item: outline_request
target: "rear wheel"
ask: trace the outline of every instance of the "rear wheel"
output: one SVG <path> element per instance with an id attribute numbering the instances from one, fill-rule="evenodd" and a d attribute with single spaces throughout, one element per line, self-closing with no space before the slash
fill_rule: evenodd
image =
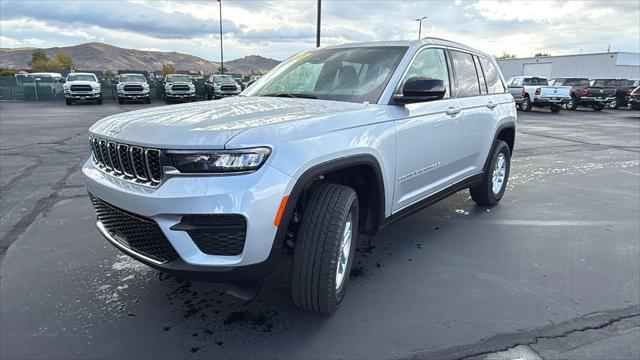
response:
<path id="1" fill-rule="evenodd" d="M 551 112 L 555 113 L 559 113 L 561 110 L 561 106 L 556 104 L 552 104 L 554 105 L 550 105 L 550 108 Z"/>
<path id="2" fill-rule="evenodd" d="M 507 185 L 510 168 L 510 150 L 508 144 L 501 140 L 497 140 L 493 149 L 488 166 L 483 176 L 482 182 L 477 186 L 470 188 L 470 193 L 473 200 L 480 205 L 493 206 L 497 204 L 503 196 Z"/>
<path id="3" fill-rule="evenodd" d="M 317 186 L 313 192 L 304 213 L 294 249 L 292 272 L 292 283 L 291 288 L 293 301 L 300 309 L 314 313 L 329 314 L 334 312 L 343 299 L 352 264 L 357 242 L 359 211 L 357 194 L 352 188 L 342 185 L 324 183 Z"/>
<path id="4" fill-rule="evenodd" d="M 614 100 L 608 103 L 608 107 L 611 109 L 617 109 L 619 108 L 619 104 L 617 100 Z"/>
<path id="5" fill-rule="evenodd" d="M 528 96 L 525 96 L 522 103 L 522 110 L 525 112 L 530 112 L 532 109 L 532 105 L 530 100 Z"/>
<path id="6" fill-rule="evenodd" d="M 600 111 L 604 109 L 605 105 L 598 103 L 597 103 L 592 106 L 594 111 Z"/>
<path id="7" fill-rule="evenodd" d="M 567 104 L 566 103 L 566 108 L 569 110 L 576 110 L 578 106 L 576 99 L 573 97 L 571 97 L 571 98 Z"/>

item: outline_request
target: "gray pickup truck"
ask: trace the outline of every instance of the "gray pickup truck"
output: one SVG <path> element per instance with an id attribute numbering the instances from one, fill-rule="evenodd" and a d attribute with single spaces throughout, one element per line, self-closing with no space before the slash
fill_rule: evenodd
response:
<path id="1" fill-rule="evenodd" d="M 508 90 L 514 98 L 516 103 L 520 109 L 526 112 L 531 111 L 533 107 L 549 107 L 551 111 L 556 113 L 560 111 L 563 105 L 570 101 L 570 97 L 571 87 L 567 86 L 550 86 L 546 77 L 526 76 L 517 76 L 512 78 L 507 82 Z"/>
<path id="2" fill-rule="evenodd" d="M 566 108 L 570 110 L 575 110 L 579 106 L 592 107 L 594 111 L 601 111 L 606 105 L 615 100 L 615 89 L 609 89 L 598 86 L 590 86 L 590 81 L 586 78 L 557 78 L 549 80 L 551 85 L 558 86 L 567 86 L 571 87 L 571 100 L 566 104 Z"/>

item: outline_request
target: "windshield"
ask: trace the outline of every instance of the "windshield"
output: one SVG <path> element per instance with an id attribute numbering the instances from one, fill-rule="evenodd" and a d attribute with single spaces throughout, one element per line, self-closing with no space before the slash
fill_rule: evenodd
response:
<path id="1" fill-rule="evenodd" d="M 232 76 L 227 75 L 225 76 L 214 76 L 214 80 L 212 80 L 216 83 L 231 83 L 231 84 L 235 83 L 235 81 Z"/>
<path id="2" fill-rule="evenodd" d="M 190 82 L 190 78 L 186 75 L 169 75 L 166 77 L 166 81 L 169 82 Z"/>
<path id="3" fill-rule="evenodd" d="M 322 49 L 299 54 L 292 57 L 271 72 L 264 76 L 249 89 L 247 96 L 281 96 L 303 97 L 352 102 L 377 102 L 395 69 L 406 51 L 408 47 L 369 47 L 335 48 Z"/>
<path id="4" fill-rule="evenodd" d="M 67 77 L 67 81 L 97 81 L 96 77 L 94 75 L 90 74 L 69 74 Z"/>
<path id="5" fill-rule="evenodd" d="M 131 75 L 122 75 L 120 79 L 121 82 L 146 82 L 146 80 L 144 76 L 142 75 L 133 74 Z"/>

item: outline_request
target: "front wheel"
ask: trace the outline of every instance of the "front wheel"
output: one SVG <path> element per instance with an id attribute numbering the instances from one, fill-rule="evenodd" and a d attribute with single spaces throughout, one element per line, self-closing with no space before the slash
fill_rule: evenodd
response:
<path id="1" fill-rule="evenodd" d="M 352 188 L 343 185 L 324 183 L 317 186 L 313 192 L 304 212 L 295 245 L 292 269 L 292 283 L 291 288 L 293 301 L 298 308 L 309 312 L 323 314 L 332 314 L 341 302 L 345 293 L 356 247 L 358 230 L 359 208 L 357 194 Z"/>
<path id="2" fill-rule="evenodd" d="M 522 104 L 522 110 L 525 112 L 529 112 L 532 110 L 532 106 L 531 101 L 529 98 L 530 97 L 524 97 Z"/>
<path id="3" fill-rule="evenodd" d="M 494 206 L 500 201 L 504 194 L 507 185 L 510 168 L 510 150 L 508 144 L 502 140 L 497 140 L 493 149 L 489 163 L 480 184 L 474 187 L 470 188 L 471 197 L 478 204 L 486 206 Z"/>

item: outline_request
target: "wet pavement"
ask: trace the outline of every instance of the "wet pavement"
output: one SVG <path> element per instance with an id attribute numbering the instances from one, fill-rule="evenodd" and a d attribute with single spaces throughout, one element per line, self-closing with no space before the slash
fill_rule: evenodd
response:
<path id="1" fill-rule="evenodd" d="M 362 237 L 346 297 L 338 312 L 327 318 L 296 311 L 289 296 L 288 263 L 284 263 L 265 283 L 257 298 L 248 302 L 229 295 L 223 285 L 191 282 L 173 278 L 127 258 L 102 239 L 93 225 L 95 217 L 78 171 L 88 152 L 86 129 L 103 115 L 149 106 L 106 104 L 67 107 L 62 104 L 0 102 L 1 241 L 0 298 L 0 357 L 5 358 L 162 358 L 206 357 L 227 358 L 467 358 L 490 359 L 525 357 L 528 351 L 543 358 L 585 358 L 585 354 L 607 354 L 622 359 L 640 352 L 640 113 L 622 110 L 597 113 L 589 110 L 553 114 L 545 110 L 521 113 L 509 188 L 502 202 L 492 209 L 475 206 L 466 190 L 382 230 L 375 238 Z"/>

